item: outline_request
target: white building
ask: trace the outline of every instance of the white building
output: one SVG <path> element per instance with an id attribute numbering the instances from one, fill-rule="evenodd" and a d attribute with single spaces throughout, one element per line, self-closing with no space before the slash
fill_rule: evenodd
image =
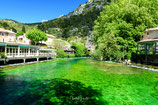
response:
<path id="1" fill-rule="evenodd" d="M 18 36 L 17 39 L 16 43 L 18 44 L 22 44 L 29 45 L 31 44 L 31 42 L 26 36 L 26 34 L 25 34 L 21 36 Z M 46 44 L 49 48 L 50 47 L 52 42 L 56 37 L 52 35 L 47 34 L 48 40 L 46 41 L 42 41 L 42 44 Z"/>
<path id="2" fill-rule="evenodd" d="M 48 40 L 46 41 L 42 41 L 42 43 L 47 45 L 49 48 L 51 45 L 53 40 L 57 38 L 56 37 L 52 35 L 47 34 Z"/>
<path id="3" fill-rule="evenodd" d="M 26 34 L 25 34 L 21 36 L 18 36 L 16 40 L 17 44 L 21 44 L 30 45 L 30 41 L 26 36 Z"/>

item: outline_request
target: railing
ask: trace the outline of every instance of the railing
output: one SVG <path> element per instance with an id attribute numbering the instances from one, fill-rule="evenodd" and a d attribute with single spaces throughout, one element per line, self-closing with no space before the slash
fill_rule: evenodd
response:
<path id="1" fill-rule="evenodd" d="M 54 57 L 57 55 L 54 53 L 38 53 L 40 54 L 36 53 L 29 53 L 31 54 L 27 53 L 20 53 L 20 55 L 17 54 L 19 53 L 8 53 L 5 55 L 9 58 L 14 58 L 27 57 L 39 57 L 37 56 L 46 57 L 50 56 L 49 57 L 51 56 Z"/>

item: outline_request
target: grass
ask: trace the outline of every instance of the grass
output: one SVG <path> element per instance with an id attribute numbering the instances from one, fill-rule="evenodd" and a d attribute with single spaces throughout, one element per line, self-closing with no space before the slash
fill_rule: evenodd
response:
<path id="1" fill-rule="evenodd" d="M 28 88 L 24 92 L 18 93 L 22 98 L 27 92 L 27 96 L 31 93 L 32 101 L 28 100 L 26 101 L 27 98 L 23 99 L 27 102 L 31 102 L 35 101 L 33 97 L 37 97 L 42 97 L 40 103 L 47 104 L 44 102 L 55 103 L 60 105 L 62 103 L 78 105 L 78 104 L 85 105 L 99 104 L 101 105 L 105 104 L 116 105 L 158 105 L 158 75 L 156 72 L 152 72 L 140 69 L 131 68 L 127 66 L 120 64 L 110 64 L 100 61 L 96 61 L 89 59 L 81 59 L 75 58 L 73 59 L 57 59 L 50 62 L 44 62 L 36 64 L 31 65 L 27 65 L 11 69 L 2 71 L 2 73 L 5 77 L 10 76 L 14 76 L 14 78 L 9 78 L 9 79 L 25 81 Z M 70 100 L 70 97 L 77 97 L 88 98 L 88 100 Z M 46 80 L 50 80 L 49 82 Z M 39 90 L 40 92 L 36 91 Z"/>

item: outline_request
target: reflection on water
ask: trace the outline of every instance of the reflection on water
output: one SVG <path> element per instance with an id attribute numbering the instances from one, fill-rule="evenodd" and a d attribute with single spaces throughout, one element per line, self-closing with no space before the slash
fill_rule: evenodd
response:
<path id="1" fill-rule="evenodd" d="M 57 62 L 45 62 L 32 65 L 28 65 L 19 67 L 10 67 L 11 70 L 5 70 L 6 68 L 1 69 L 0 74 L 0 105 L 8 105 L 15 104 L 13 105 L 43 104 L 58 104 L 56 103 L 64 104 L 62 103 L 69 104 L 91 104 L 89 105 L 96 104 L 103 104 L 101 100 L 97 100 L 98 98 L 96 97 L 101 97 L 101 93 L 97 90 L 93 90 L 91 87 L 87 87 L 80 83 L 81 82 L 67 80 L 65 79 L 59 79 L 59 78 L 64 76 L 71 66 L 81 60 L 82 59 L 72 59 L 66 61 L 55 63 Z M 72 100 L 72 97 L 80 97 L 75 99 L 81 99 L 79 100 Z M 87 99 L 85 100 L 80 100 L 82 99 Z"/>

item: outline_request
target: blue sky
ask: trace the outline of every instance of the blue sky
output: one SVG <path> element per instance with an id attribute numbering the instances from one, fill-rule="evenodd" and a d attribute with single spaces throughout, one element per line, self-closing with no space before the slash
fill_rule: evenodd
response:
<path id="1" fill-rule="evenodd" d="M 43 20 L 48 20 L 56 18 L 60 16 L 61 15 L 65 15 L 74 10 L 81 4 L 85 4 L 84 3 L 89 0 L 1 0 L 0 11 L 1 9 L 0 15 L 0 19 L 11 19 L 24 23 L 28 23 L 41 22 Z"/>

